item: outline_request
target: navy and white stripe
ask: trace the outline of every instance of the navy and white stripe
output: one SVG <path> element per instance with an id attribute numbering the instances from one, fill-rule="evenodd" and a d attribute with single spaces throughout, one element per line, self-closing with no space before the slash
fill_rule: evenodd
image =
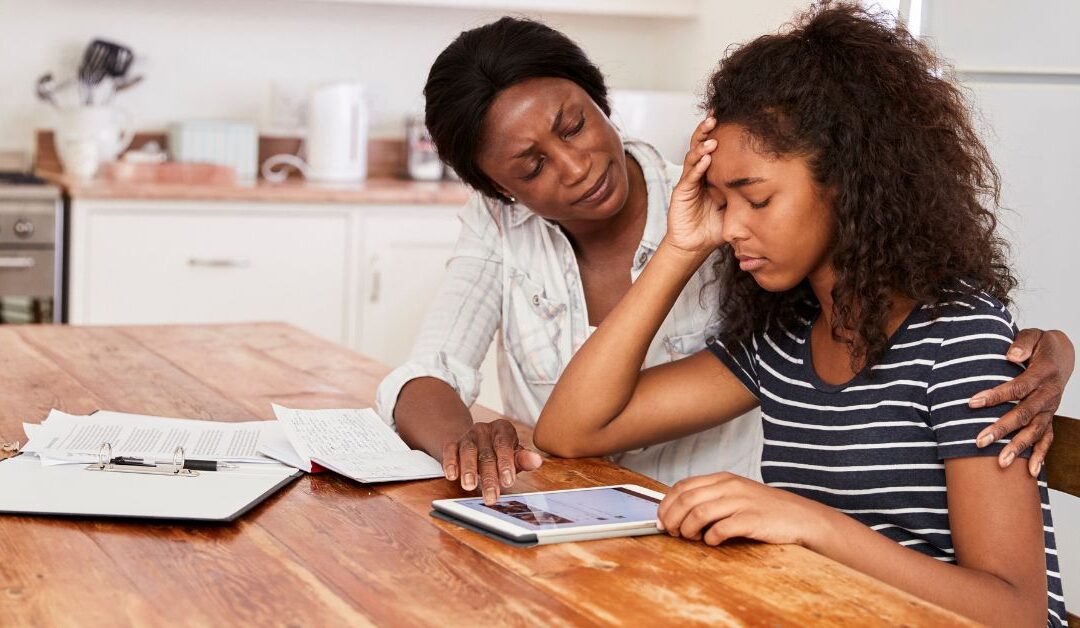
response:
<path id="1" fill-rule="evenodd" d="M 792 326 L 773 325 L 739 346 L 727 346 L 713 338 L 708 346 L 759 400 L 762 410 L 764 441 L 761 471 L 765 482 L 837 508 L 900 544 L 945 562 L 956 563 L 948 518 L 944 459 L 999 454 L 1009 438 L 981 450 L 975 446 L 976 435 L 1010 409 L 1009 405 L 973 410 L 966 404 L 973 394 L 1014 378 L 1021 369 L 1003 357 L 1017 332 L 1010 313 L 990 295 L 951 292 L 939 308 L 917 307 L 892 338 L 880 362 L 841 386 L 823 382 L 814 370 L 808 341 L 818 305 L 809 303 Z M 1062 626 L 1065 608 L 1044 470 L 1038 483 L 1044 523 L 1048 594 L 1048 626 Z"/>

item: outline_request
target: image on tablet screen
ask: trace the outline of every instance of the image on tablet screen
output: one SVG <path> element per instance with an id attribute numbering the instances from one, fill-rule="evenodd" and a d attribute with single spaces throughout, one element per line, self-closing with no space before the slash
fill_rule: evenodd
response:
<path id="1" fill-rule="evenodd" d="M 486 506 L 480 498 L 461 500 L 461 504 L 469 508 L 521 526 L 536 529 L 550 529 L 655 520 L 659 501 L 619 487 L 605 487 L 589 490 L 529 495 L 508 495 L 501 497 L 494 506 Z"/>

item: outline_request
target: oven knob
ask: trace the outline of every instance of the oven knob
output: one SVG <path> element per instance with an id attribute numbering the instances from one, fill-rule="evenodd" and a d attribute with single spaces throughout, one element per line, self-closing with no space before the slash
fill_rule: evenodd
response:
<path id="1" fill-rule="evenodd" d="M 34 226 L 32 222 L 24 219 L 21 219 L 13 224 L 13 230 L 16 235 L 23 238 L 28 238 L 34 233 Z"/>

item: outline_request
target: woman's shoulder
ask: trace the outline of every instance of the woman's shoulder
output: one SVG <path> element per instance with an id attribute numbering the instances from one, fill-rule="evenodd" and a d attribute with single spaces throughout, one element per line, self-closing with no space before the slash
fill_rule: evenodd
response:
<path id="1" fill-rule="evenodd" d="M 505 238 L 514 230 L 520 227 L 533 213 L 522 205 L 507 203 L 487 196 L 474 190 L 459 213 L 459 217 L 462 223 L 483 236 L 495 239 Z"/>
<path id="2" fill-rule="evenodd" d="M 670 185 L 674 185 L 681 177 L 683 169 L 681 164 L 673 163 L 665 158 L 654 145 L 642 140 L 633 138 L 623 138 L 624 148 L 640 163 L 647 178 L 651 175 L 664 178 Z"/>

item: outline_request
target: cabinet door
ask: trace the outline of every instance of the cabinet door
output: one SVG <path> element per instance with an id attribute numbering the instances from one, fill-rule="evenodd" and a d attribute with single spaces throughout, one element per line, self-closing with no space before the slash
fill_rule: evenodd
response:
<path id="1" fill-rule="evenodd" d="M 372 209 L 364 212 L 363 283 L 360 346 L 361 352 L 387 364 L 398 365 L 407 359 L 425 314 L 441 284 L 446 264 L 452 253 L 459 231 L 456 208 L 433 206 Z"/>
<path id="2" fill-rule="evenodd" d="M 344 342 L 346 329 L 346 261 L 349 233 L 348 212 L 231 210 L 227 207 L 212 211 L 101 209 L 75 213 L 79 234 L 72 257 L 73 322 L 93 324 L 132 324 L 285 321 L 337 342 Z"/>
<path id="3" fill-rule="evenodd" d="M 459 233 L 458 207 L 432 206 L 428 207 L 391 207 L 367 210 L 363 215 L 364 235 L 360 329 L 357 350 L 389 365 L 398 366 L 408 358 L 425 316 L 441 284 L 446 264 L 453 252 Z M 493 342 L 481 371 L 483 382 L 479 403 L 497 410 L 501 408 L 495 364 L 495 346 Z"/>

